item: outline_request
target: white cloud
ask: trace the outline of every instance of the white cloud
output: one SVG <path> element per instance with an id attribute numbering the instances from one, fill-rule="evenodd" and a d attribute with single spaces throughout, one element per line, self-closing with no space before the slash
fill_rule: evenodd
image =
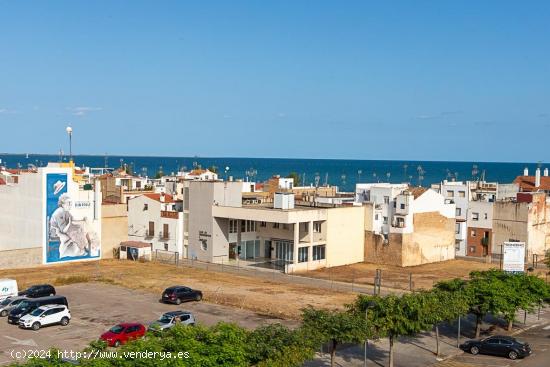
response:
<path id="1" fill-rule="evenodd" d="M 6 108 L 0 108 L 0 114 L 15 114 L 16 112 L 16 110 L 14 110 Z"/>
<path id="2" fill-rule="evenodd" d="M 72 115 L 77 116 L 83 116 L 91 112 L 100 111 L 103 109 L 99 107 L 77 106 L 79 107 L 68 107 L 66 108 Z"/>

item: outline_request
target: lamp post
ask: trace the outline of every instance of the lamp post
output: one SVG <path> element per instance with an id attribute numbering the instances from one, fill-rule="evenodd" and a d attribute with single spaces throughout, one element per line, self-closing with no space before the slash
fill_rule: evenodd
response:
<path id="1" fill-rule="evenodd" d="M 71 126 L 67 126 L 66 129 L 66 131 L 69 137 L 70 153 L 70 162 L 74 161 L 73 160 L 72 153 L 72 134 L 73 130 Z"/>

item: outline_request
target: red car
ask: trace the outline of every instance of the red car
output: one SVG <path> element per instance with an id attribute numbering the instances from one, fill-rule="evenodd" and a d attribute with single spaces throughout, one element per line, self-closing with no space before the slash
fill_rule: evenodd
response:
<path id="1" fill-rule="evenodd" d="M 132 339 L 142 338 L 146 333 L 146 329 L 144 325 L 137 323 L 122 323 L 113 327 L 108 331 L 101 335 L 100 339 L 108 343 L 109 346 L 113 347 L 117 347 L 127 342 Z"/>

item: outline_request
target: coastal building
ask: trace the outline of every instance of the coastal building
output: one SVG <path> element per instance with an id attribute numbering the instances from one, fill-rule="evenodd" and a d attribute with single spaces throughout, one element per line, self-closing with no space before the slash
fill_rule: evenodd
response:
<path id="1" fill-rule="evenodd" d="M 356 201 L 365 207 L 364 252 L 365 261 L 380 264 L 403 266 L 412 266 L 454 259 L 455 255 L 455 220 L 456 206 L 440 194 L 431 189 L 417 187 L 412 188 L 405 184 L 372 183 L 374 184 L 358 184 L 356 188 Z"/>
<path id="2" fill-rule="evenodd" d="M 302 205 L 295 202 L 295 194 L 291 191 L 275 192 L 273 203 L 251 204 L 243 203 L 242 182 L 231 182 L 194 181 L 189 184 L 189 244 L 188 257 L 203 261 L 233 263 L 259 263 L 288 272 L 302 271 L 361 262 L 364 257 L 364 208 L 348 206 L 327 207 L 317 206 L 313 203 Z"/>
<path id="3" fill-rule="evenodd" d="M 461 256 L 467 256 L 482 257 L 491 255 L 491 250 L 493 234 L 493 215 L 494 201 L 473 200 L 468 203 L 467 234 L 467 242 L 466 253 Z"/>
<path id="4" fill-rule="evenodd" d="M 101 234 L 102 196 L 99 181 L 93 184 L 85 183 L 75 172 L 74 164 L 70 163 L 51 163 L 46 167 L 41 167 L 34 170 L 6 171 L 2 173 L 3 182 L 0 186 L 0 268 L 27 267 L 35 265 L 74 261 L 96 260 L 101 258 Z"/>
<path id="5" fill-rule="evenodd" d="M 494 203 L 492 253 L 501 255 L 503 243 L 509 241 L 515 242 L 517 241 L 526 243 L 526 260 L 529 261 L 533 255 L 543 255 L 550 247 L 550 200 L 548 196 L 545 192 L 519 192 L 515 199 L 500 200 Z"/>
<path id="6" fill-rule="evenodd" d="M 183 202 L 174 200 L 171 194 L 157 193 L 147 193 L 131 198 L 128 202 L 128 231 L 127 238 L 131 241 L 137 241 L 149 243 L 153 253 L 167 253 L 172 254 L 178 258 L 183 258 L 187 257 L 184 245 L 184 239 Z"/>
<path id="7" fill-rule="evenodd" d="M 534 192 L 541 191 L 550 194 L 550 178 L 548 175 L 548 168 L 544 168 L 543 174 L 541 177 L 541 169 L 537 168 L 535 172 L 535 176 L 529 176 L 528 168 L 525 168 L 523 176 L 518 176 L 513 182 L 519 186 L 519 191 L 524 192 Z"/>

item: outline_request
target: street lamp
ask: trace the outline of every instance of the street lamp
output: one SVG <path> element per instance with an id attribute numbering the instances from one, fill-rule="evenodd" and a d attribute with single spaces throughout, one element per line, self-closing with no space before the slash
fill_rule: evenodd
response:
<path id="1" fill-rule="evenodd" d="M 69 137 L 70 151 L 70 162 L 74 161 L 73 160 L 72 153 L 72 134 L 73 130 L 71 126 L 67 126 L 66 129 L 66 131 Z"/>

